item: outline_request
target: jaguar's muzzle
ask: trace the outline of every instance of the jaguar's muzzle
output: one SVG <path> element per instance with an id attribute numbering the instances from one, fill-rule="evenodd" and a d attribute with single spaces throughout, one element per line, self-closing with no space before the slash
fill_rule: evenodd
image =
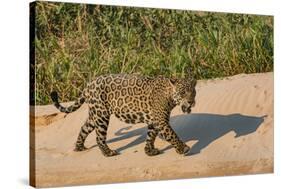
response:
<path id="1" fill-rule="evenodd" d="M 195 101 L 189 101 L 188 103 L 184 104 L 181 105 L 181 108 L 184 113 L 189 113 L 187 114 L 191 113 L 191 108 L 195 106 Z"/>

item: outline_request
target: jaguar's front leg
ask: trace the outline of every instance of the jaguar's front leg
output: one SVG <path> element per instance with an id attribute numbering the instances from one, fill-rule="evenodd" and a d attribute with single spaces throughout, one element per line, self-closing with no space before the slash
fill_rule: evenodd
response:
<path id="1" fill-rule="evenodd" d="M 182 141 L 179 138 L 175 132 L 171 127 L 166 121 L 160 121 L 158 127 L 160 136 L 170 143 L 176 150 L 177 153 L 181 154 L 185 154 L 185 155 L 190 151 L 190 147 L 187 145 Z"/>
<path id="2" fill-rule="evenodd" d="M 153 124 L 149 124 L 148 127 L 146 142 L 145 149 L 144 147 L 145 153 L 149 156 L 154 156 L 159 154 L 161 152 L 156 148 L 154 146 L 155 139 L 158 134 L 158 130 L 156 130 Z"/>

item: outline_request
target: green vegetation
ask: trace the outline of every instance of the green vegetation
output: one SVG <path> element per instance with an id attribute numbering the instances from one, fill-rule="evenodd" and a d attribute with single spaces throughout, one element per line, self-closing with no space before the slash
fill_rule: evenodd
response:
<path id="1" fill-rule="evenodd" d="M 53 90 L 58 90 L 62 101 L 67 101 L 75 99 L 88 82 L 95 76 L 107 73 L 138 73 L 150 75 L 182 76 L 185 66 L 192 67 L 198 79 L 203 79 L 228 76 L 241 73 L 252 73 L 273 71 L 273 17 L 266 16 L 185 11 L 105 6 L 61 3 L 37 2 L 36 9 L 36 37 L 35 41 L 36 51 L 36 104 L 46 104 L 50 103 L 49 93 Z"/>

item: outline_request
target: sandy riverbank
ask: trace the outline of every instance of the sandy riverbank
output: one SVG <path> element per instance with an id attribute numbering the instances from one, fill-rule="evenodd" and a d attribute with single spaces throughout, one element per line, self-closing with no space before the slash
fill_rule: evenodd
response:
<path id="1" fill-rule="evenodd" d="M 197 102 L 191 115 L 183 115 L 178 107 L 174 109 L 170 122 L 179 137 L 192 147 L 190 155 L 186 156 L 179 155 L 170 147 L 168 143 L 157 138 L 155 145 L 164 152 L 160 155 L 153 157 L 146 156 L 143 149 L 146 135 L 146 128 L 144 124 L 131 125 L 121 122 L 114 117 L 110 121 L 108 136 L 109 147 L 116 149 L 122 154 L 108 158 L 103 156 L 97 147 L 94 132 L 88 138 L 85 145 L 91 149 L 83 152 L 74 152 L 73 148 L 80 128 L 87 117 L 87 105 L 83 105 L 79 110 L 66 116 L 58 111 L 53 105 L 41 106 L 36 107 L 34 115 L 35 126 L 30 129 L 35 133 L 35 157 L 36 186 L 53 186 L 110 183 L 166 179 L 186 178 L 243 174 L 269 173 L 273 171 L 273 72 L 258 74 L 242 74 L 227 78 L 204 81 L 199 81 L 197 88 Z"/>

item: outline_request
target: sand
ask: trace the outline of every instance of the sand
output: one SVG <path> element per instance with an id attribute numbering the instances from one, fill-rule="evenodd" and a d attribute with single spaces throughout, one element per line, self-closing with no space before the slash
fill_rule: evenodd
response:
<path id="1" fill-rule="evenodd" d="M 146 128 L 144 124 L 131 125 L 121 122 L 113 116 L 111 117 L 108 135 L 108 143 L 111 148 L 119 151 L 120 155 L 112 157 L 104 157 L 96 145 L 94 132 L 87 137 L 86 145 L 89 149 L 82 152 L 73 152 L 74 145 L 81 126 L 87 118 L 87 105 L 83 105 L 80 109 L 73 113 L 67 115 L 59 112 L 53 105 L 37 106 L 31 114 L 31 120 L 35 122 L 35 126 L 31 126 L 31 136 L 35 135 L 35 149 L 35 169 L 36 177 L 32 180 L 39 187 L 92 184 L 170 179 L 249 174 L 268 173 L 273 173 L 273 121 L 274 117 L 273 110 L 273 72 L 257 74 L 242 74 L 231 77 L 220 79 L 199 81 L 197 87 L 196 105 L 189 116 L 181 113 L 179 106 L 174 109 L 171 116 L 170 123 L 181 139 L 193 148 L 188 156 L 178 155 L 170 145 L 158 137 L 155 144 L 164 153 L 153 157 L 146 156 L 143 149 L 145 144 Z"/>

